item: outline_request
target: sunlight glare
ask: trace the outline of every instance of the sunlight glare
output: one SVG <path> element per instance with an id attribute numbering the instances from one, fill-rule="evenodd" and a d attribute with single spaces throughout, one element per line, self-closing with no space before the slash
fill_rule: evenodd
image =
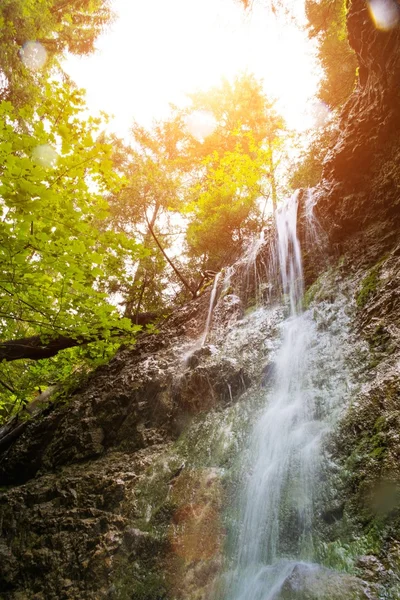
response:
<path id="1" fill-rule="evenodd" d="M 180 106 L 188 106 L 187 94 L 219 85 L 223 77 L 231 81 L 239 74 L 247 71 L 263 81 L 265 91 L 270 98 L 277 98 L 277 109 L 282 112 L 290 127 L 305 129 L 304 112 L 308 100 L 315 94 L 319 76 L 314 53 L 314 46 L 304 31 L 289 23 L 285 28 L 275 20 L 260 0 L 248 15 L 240 3 L 233 0 L 171 0 L 167 3 L 163 0 L 131 1 L 113 0 L 112 6 L 118 17 L 111 30 L 99 39 L 99 50 L 95 55 L 83 58 L 70 56 L 64 66 L 69 75 L 81 86 L 88 89 L 88 104 L 92 110 L 103 110 L 116 116 L 113 129 L 124 136 L 134 118 L 147 127 L 154 118 L 167 118 L 170 103 Z"/>
<path id="2" fill-rule="evenodd" d="M 55 149 L 49 144 L 45 144 L 37 146 L 33 151 L 32 157 L 35 162 L 46 168 L 55 168 L 58 160 L 58 155 Z"/>
<path id="3" fill-rule="evenodd" d="M 399 24 L 400 16 L 400 8 L 395 0 L 368 0 L 368 6 L 371 17 L 377 29 L 384 31 L 389 31 Z"/>
<path id="4" fill-rule="evenodd" d="M 20 51 L 20 56 L 23 63 L 26 67 L 33 71 L 42 69 L 45 64 L 47 59 L 47 53 L 45 48 L 40 42 L 28 41 L 23 46 Z"/>
<path id="5" fill-rule="evenodd" d="M 212 113 L 208 111 L 202 110 L 194 111 L 187 117 L 186 122 L 186 128 L 189 133 L 196 139 L 201 142 L 207 137 L 213 133 L 217 125 L 216 119 Z"/>
<path id="6" fill-rule="evenodd" d="M 326 125 L 331 116 L 331 112 L 328 106 L 322 101 L 317 100 L 312 102 L 310 106 L 310 113 L 312 121 L 312 126 L 316 128 L 320 128 Z"/>

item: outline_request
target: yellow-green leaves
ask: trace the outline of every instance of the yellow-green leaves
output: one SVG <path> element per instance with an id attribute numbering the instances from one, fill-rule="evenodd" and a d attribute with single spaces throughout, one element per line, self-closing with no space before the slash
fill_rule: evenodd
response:
<path id="1" fill-rule="evenodd" d="M 127 265 L 140 257 L 140 248 L 132 238 L 110 229 L 107 196 L 119 189 L 120 177 L 113 171 L 111 162 L 112 148 L 104 139 L 98 141 L 100 123 L 92 119 L 84 120 L 81 115 L 82 97 L 68 84 L 48 84 L 45 101 L 37 111 L 35 106 L 19 109 L 6 102 L 0 104 L 0 318 L 1 339 L 8 340 L 40 334 L 48 336 L 65 335 L 77 338 L 81 336 L 106 337 L 115 328 L 127 332 L 131 329 L 129 321 L 124 320 L 109 300 L 107 292 L 109 283 L 125 279 Z"/>

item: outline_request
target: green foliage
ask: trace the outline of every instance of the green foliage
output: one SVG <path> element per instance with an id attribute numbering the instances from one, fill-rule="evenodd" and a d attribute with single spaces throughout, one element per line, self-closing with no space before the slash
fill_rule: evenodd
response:
<path id="1" fill-rule="evenodd" d="M 171 245 L 177 242 L 181 234 L 183 218 L 179 218 L 177 224 L 172 221 L 180 211 L 182 182 L 185 172 L 177 147 L 178 142 L 182 137 L 182 131 L 175 120 L 167 120 L 160 123 L 155 123 L 152 128 L 146 129 L 135 123 L 132 130 L 133 142 L 132 147 L 120 147 L 114 160 L 124 174 L 127 183 L 116 193 L 109 197 L 112 227 L 135 237 L 142 245 L 145 251 L 139 262 L 132 282 L 126 281 L 118 290 L 124 299 L 126 314 L 132 315 L 140 311 L 167 311 L 175 294 L 175 288 L 181 284 L 161 252 L 151 232 L 153 231 L 164 250 L 168 251 Z M 184 270 L 179 259 L 175 255 L 174 264 L 178 265 L 180 271 Z"/>
<path id="2" fill-rule="evenodd" d="M 45 70 L 49 70 L 56 65 L 57 56 L 67 51 L 76 54 L 87 54 L 93 51 L 96 39 L 113 17 L 109 0 L 2 0 L 0 7 L 0 54 L 2 58 L 0 70 L 0 100 L 7 99 L 20 106 L 40 94 L 43 81 L 42 69 L 29 68 L 21 59 L 21 53 L 26 42 L 39 42 L 47 55 Z"/>
<path id="3" fill-rule="evenodd" d="M 131 335 L 133 329 L 129 320 L 123 319 L 108 300 L 116 280 L 131 281 L 133 276 L 125 269 L 128 263 L 138 259 L 142 254 L 140 246 L 124 233 L 114 231 L 108 226 L 109 210 L 105 195 L 123 186 L 123 178 L 113 170 L 112 155 L 113 147 L 100 136 L 101 120 L 91 117 L 84 121 L 81 115 L 85 106 L 82 93 L 67 84 L 51 82 L 43 86 L 43 102 L 37 107 L 28 105 L 16 109 L 9 101 L 0 103 L 0 263 L 1 269 L 0 292 L 0 313 L 2 340 L 11 340 L 40 334 L 44 342 L 55 335 L 109 340 L 117 332 Z M 0 401 L 10 401 L 8 388 L 13 389 L 12 402 L 26 394 L 25 400 L 31 396 L 35 386 L 46 384 L 46 366 L 32 369 L 25 362 L 21 372 L 14 366 L 0 366 L 0 378 L 5 396 L 0 396 Z M 66 353 L 72 364 L 80 352 L 71 350 Z"/>
<path id="4" fill-rule="evenodd" d="M 6 329 L 8 337 L 27 335 L 32 327 L 44 335 L 55 331 L 66 334 L 73 328 L 77 335 L 86 335 L 90 332 L 103 330 L 116 322 L 115 310 L 106 300 L 110 279 L 121 277 L 124 272 L 126 259 L 137 256 L 138 246 L 124 235 L 108 230 L 104 224 L 108 214 L 108 205 L 103 196 L 107 190 L 121 186 L 120 178 L 112 171 L 111 146 L 96 138 L 100 121 L 91 117 L 85 122 L 79 116 L 83 103 L 81 94 L 65 85 L 53 84 L 47 88 L 46 101 L 35 111 L 28 108 L 14 110 L 11 104 L 4 102 L 0 107 L 0 161 L 2 218 L 0 224 L 0 263 L 2 267 L 2 279 L 0 285 L 0 317 L 7 321 Z M 127 324 L 118 322 L 123 329 Z M 21 119 L 24 126 L 17 125 Z"/>
<path id="5" fill-rule="evenodd" d="M 323 70 L 323 74 L 319 88 L 318 96 L 330 109 L 337 110 L 342 106 L 354 89 L 356 78 L 357 62 L 355 54 L 349 45 L 347 36 L 346 19 L 347 10 L 345 0 L 306 0 L 306 13 L 309 21 L 308 28 L 309 37 L 316 39 L 318 44 L 317 54 Z M 333 146 L 338 133 L 337 119 L 331 119 L 325 126 L 307 133 L 307 143 L 301 147 L 301 139 L 299 144 L 300 148 L 299 157 L 295 164 L 289 183 L 292 189 L 314 187 L 322 179 L 323 171 L 323 163 L 328 150 Z"/>
<path id="6" fill-rule="evenodd" d="M 3 342 L 39 336 L 43 346 L 61 335 L 81 345 L 63 351 L 55 357 L 33 363 L 27 360 L 0 364 L 0 411 L 4 418 L 50 385 L 62 386 L 110 358 L 122 341 L 131 341 L 139 327 L 131 325 L 141 312 L 165 314 L 174 302 L 181 301 L 196 288 L 198 266 L 218 269 L 238 252 L 249 234 L 260 228 L 258 199 L 269 194 L 276 200 L 275 173 L 283 123 L 253 76 L 243 75 L 232 84 L 225 81 L 211 92 L 194 94 L 190 111 L 174 110 L 172 117 L 148 130 L 134 123 L 132 146 L 127 146 L 114 137 L 108 140 L 102 131 L 104 119 L 83 116 L 86 109 L 83 94 L 62 74 L 57 61 L 64 52 L 86 54 L 93 50 L 95 40 L 112 17 L 108 0 L 37 0 L 5 0 L 0 7 L 0 176 L 0 325 Z M 214 114 L 216 130 L 201 142 L 188 133 L 187 113 L 201 110 Z M 33 65 L 24 61 L 27 41 L 40 44 L 35 50 Z M 183 248 L 185 237 L 188 251 L 178 256 L 177 247 Z M 47 54 L 42 65 L 37 48 Z"/>
<path id="7" fill-rule="evenodd" d="M 380 541 L 376 531 L 373 527 L 369 533 L 350 541 L 336 540 L 329 542 L 318 542 L 316 546 L 316 560 L 326 566 L 333 569 L 350 573 L 357 573 L 356 563 L 359 556 L 368 554 L 379 553 L 380 545 Z"/>
<path id="8" fill-rule="evenodd" d="M 356 57 L 348 42 L 346 23 L 346 17 L 347 13 L 346 0 L 306 0 L 306 14 L 309 22 L 308 31 L 311 38 L 317 39 L 318 45 L 318 54 L 323 70 L 323 77 L 320 84 L 319 93 L 320 99 L 333 109 L 340 107 L 347 99 L 355 87 L 357 63 Z"/>
<path id="9" fill-rule="evenodd" d="M 124 150 L 120 165 L 129 183 L 111 199 L 113 222 L 125 231 L 134 232 L 148 251 L 148 256 L 141 260 L 134 285 L 120 290 L 125 297 L 127 309 L 153 310 L 167 302 L 172 290 L 177 288 L 177 297 L 184 297 L 183 278 L 191 289 L 195 288 L 199 270 L 209 268 L 217 270 L 235 258 L 247 237 L 262 227 L 258 199 L 271 195 L 276 200 L 275 172 L 282 143 L 283 121 L 264 94 L 260 83 L 251 75 L 241 75 L 232 84 L 224 79 L 220 86 L 190 96 L 192 105 L 186 109 L 173 111 L 171 118 L 148 129 L 135 124 L 132 131 L 134 140 L 132 148 Z M 198 112 L 207 113 L 215 122 L 215 129 L 201 139 L 191 133 L 187 122 Z M 174 263 L 183 277 L 177 278 L 158 249 L 151 228 L 165 251 L 172 253 Z M 186 254 L 176 255 L 176 247 L 181 245 L 185 236 L 187 245 Z M 156 281 L 162 282 L 162 288 L 156 291 Z"/>
<path id="10" fill-rule="evenodd" d="M 99 340 L 80 347 L 72 348 L 64 350 L 52 358 L 40 360 L 35 362 L 23 360 L 2 364 L 0 370 L 0 421 L 5 420 L 18 413 L 25 406 L 35 399 L 50 386 L 54 389 L 51 401 L 58 401 L 76 389 L 92 370 L 108 362 L 114 355 L 121 344 L 120 340 Z M 4 387 L 4 384 L 13 389 L 12 393 Z M 50 400 L 47 398 L 44 403 L 45 406 Z"/>
<path id="11" fill-rule="evenodd" d="M 260 194 L 259 189 L 259 181 L 263 166 L 261 160 L 256 161 L 247 154 L 243 153 L 238 145 L 235 152 L 225 152 L 221 158 L 215 153 L 203 161 L 207 169 L 207 177 L 200 181 L 191 189 L 193 200 L 185 206 L 187 211 L 193 215 L 187 230 L 187 240 L 191 253 L 205 258 L 205 265 L 210 268 L 218 268 L 230 262 L 240 248 L 243 237 L 257 230 L 259 226 L 257 221 L 258 213 L 256 201 Z"/>
<path id="12" fill-rule="evenodd" d="M 2 340 L 12 340 L 40 334 L 44 345 L 54 336 L 63 335 L 78 339 L 93 340 L 84 348 L 72 348 L 51 359 L 33 363 L 22 361 L 0 365 L 0 411 L 4 417 L 50 384 L 64 382 L 74 373 L 86 371 L 111 355 L 117 346 L 112 337 L 117 331 L 131 338 L 135 330 L 129 321 L 122 318 L 108 300 L 117 280 L 129 281 L 128 265 L 142 255 L 140 247 L 128 235 L 109 228 L 109 207 L 106 196 L 123 186 L 123 178 L 113 170 L 113 148 L 100 133 L 101 120 L 91 117 L 85 120 L 82 115 L 86 108 L 82 92 L 76 89 L 62 73 L 57 60 L 63 53 L 86 54 L 93 51 L 95 40 L 112 18 L 109 0 L 4 0 L 0 7 L 0 177 L 0 323 Z"/>
<path id="13" fill-rule="evenodd" d="M 334 143 L 338 130 L 335 122 L 331 122 L 325 126 L 307 134 L 307 145 L 300 150 L 299 157 L 296 162 L 289 180 L 289 183 L 292 189 L 309 188 L 316 186 L 321 181 L 323 172 L 323 163 L 328 150 Z"/>
<path id="14" fill-rule="evenodd" d="M 271 197 L 276 205 L 276 157 L 282 145 L 283 119 L 275 112 L 273 104 L 264 94 L 260 83 L 251 75 L 246 74 L 239 77 L 231 84 L 224 80 L 220 87 L 192 96 L 191 111 L 207 111 L 215 117 L 216 129 L 202 141 L 191 136 L 187 139 L 184 151 L 192 168 L 192 184 L 187 193 L 185 211 L 189 217 L 187 236 L 189 256 L 203 268 L 219 269 L 237 256 L 250 233 L 261 229 L 261 215 L 257 200 L 261 197 Z"/>
<path id="15" fill-rule="evenodd" d="M 370 270 L 370 271 L 362 281 L 360 290 L 357 296 L 356 301 L 358 307 L 363 308 L 367 303 L 371 297 L 376 291 L 379 283 L 379 274 L 380 270 L 381 262 L 380 263 Z"/>

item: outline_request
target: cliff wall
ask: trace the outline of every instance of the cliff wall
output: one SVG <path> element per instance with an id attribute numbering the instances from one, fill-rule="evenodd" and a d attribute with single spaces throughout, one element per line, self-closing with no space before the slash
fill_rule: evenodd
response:
<path id="1" fill-rule="evenodd" d="M 230 517 L 226 510 L 238 471 L 238 460 L 254 408 L 273 377 L 272 355 L 279 341 L 279 326 L 283 309 L 273 304 L 261 313 L 255 301 L 268 298 L 270 245 L 264 245 L 253 263 L 247 258 L 221 279 L 210 337 L 202 348 L 200 344 L 209 307 L 210 291 L 179 310 L 162 326 L 159 334 L 142 336 L 134 347 L 122 349 L 109 365 L 98 370 L 70 397 L 50 406 L 28 423 L 20 436 L 3 449 L 0 459 L 1 492 L 0 597 L 5 600 L 119 599 L 152 600 L 168 599 L 197 600 L 216 597 Z M 350 587 L 354 598 L 399 598 L 400 564 L 400 441 L 399 437 L 400 281 L 400 28 L 379 32 L 371 21 L 365 0 L 352 0 L 348 16 L 349 37 L 360 63 L 359 84 L 343 110 L 339 138 L 327 157 L 322 182 L 313 192 L 314 211 L 320 235 L 319 245 L 306 234 L 305 193 L 299 222 L 307 284 L 306 302 L 317 314 L 319 327 L 332 327 L 344 301 L 351 323 L 351 336 L 366 350 L 353 359 L 362 382 L 326 449 L 333 467 L 327 469 L 318 512 L 319 560 L 328 567 L 346 572 L 366 583 L 362 590 L 351 579 L 348 589 L 342 582 L 328 600 L 349 598 Z M 284 598 L 320 598 L 320 590 L 301 596 L 288 581 Z"/>

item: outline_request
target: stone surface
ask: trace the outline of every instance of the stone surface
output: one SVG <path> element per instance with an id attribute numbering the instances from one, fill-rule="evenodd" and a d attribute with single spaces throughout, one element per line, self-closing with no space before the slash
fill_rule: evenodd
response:
<path id="1" fill-rule="evenodd" d="M 235 459 L 250 421 L 247 390 L 259 383 L 268 388 L 274 376 L 273 357 L 283 311 L 257 312 L 256 303 L 278 295 L 280 289 L 271 289 L 269 230 L 265 244 L 258 243 L 220 279 L 217 304 L 206 346 L 201 347 L 211 290 L 180 309 L 162 326 L 159 334 L 142 336 L 135 347 L 122 349 L 108 365 L 98 370 L 67 399 L 49 407 L 31 420 L 0 457 L 0 565 L 0 600 L 211 600 L 223 564 L 225 479 L 234 475 Z M 296 566 L 281 589 L 279 600 L 347 600 L 369 598 L 396 600 L 400 597 L 400 373 L 400 251 L 398 246 L 400 225 L 400 28 L 380 33 L 373 26 L 364 0 L 351 0 L 348 15 L 349 34 L 360 63 L 360 82 L 343 110 L 338 138 L 326 159 L 323 181 L 312 191 L 321 244 L 316 249 L 305 228 L 306 192 L 301 193 L 299 227 L 307 286 L 306 300 L 312 310 L 320 303 L 333 303 L 342 281 L 354 319 L 353 334 L 365 342 L 365 352 L 360 358 L 366 383 L 343 416 L 326 449 L 327 459 L 316 515 L 316 555 L 329 568 Z"/>
<path id="2" fill-rule="evenodd" d="M 361 580 L 353 576 L 335 572 L 317 565 L 299 564 L 295 565 L 291 573 L 286 579 L 274 600 L 378 600 L 378 596 Z"/>

